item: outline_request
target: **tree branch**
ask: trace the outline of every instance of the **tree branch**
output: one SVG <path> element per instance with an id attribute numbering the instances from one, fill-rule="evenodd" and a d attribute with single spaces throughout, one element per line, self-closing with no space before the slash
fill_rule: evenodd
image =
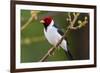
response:
<path id="1" fill-rule="evenodd" d="M 21 31 L 22 31 L 29 25 L 33 18 L 34 17 L 30 17 L 26 23 L 21 27 Z"/>
<path id="2" fill-rule="evenodd" d="M 75 27 L 73 26 L 69 29 L 75 29 L 73 30 L 80 29 L 82 27 L 83 27 L 88 23 L 87 16 L 86 18 L 85 16 L 84 21 L 78 20 L 78 23 L 79 25 Z"/>
<path id="3" fill-rule="evenodd" d="M 23 31 L 31 22 L 31 21 L 35 19 L 36 21 L 37 19 L 37 14 L 41 11 L 36 11 L 32 10 L 31 12 L 30 10 L 31 16 L 25 24 L 21 27 L 21 31 Z"/>

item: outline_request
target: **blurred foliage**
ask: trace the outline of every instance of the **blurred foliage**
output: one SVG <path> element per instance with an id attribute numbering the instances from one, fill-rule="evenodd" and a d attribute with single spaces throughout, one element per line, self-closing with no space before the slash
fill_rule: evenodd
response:
<path id="1" fill-rule="evenodd" d="M 56 24 L 58 24 L 61 29 L 63 29 L 63 31 L 65 31 L 68 25 L 68 21 L 67 23 L 66 18 L 68 17 L 68 13 L 63 12 L 59 12 L 45 11 L 40 11 L 38 14 L 37 18 L 39 19 L 35 20 L 31 20 L 33 21 L 22 31 L 21 32 L 21 62 L 38 62 L 44 55 L 48 50 L 49 49 L 52 47 L 45 38 L 43 30 L 44 27 L 43 26 L 39 21 L 45 16 L 52 16 Z M 84 59 L 88 59 L 89 57 L 89 40 L 88 42 L 89 38 L 89 22 L 86 26 L 81 29 L 75 30 L 70 30 L 70 32 L 66 36 L 68 40 L 69 44 L 70 45 L 68 45 L 72 53 L 75 58 L 75 59 L 79 60 Z M 61 61 L 66 60 L 68 59 L 65 53 L 61 47 L 59 50 L 56 50 L 54 55 L 53 56 L 49 56 L 47 60 L 48 61 Z M 21 27 L 24 26 L 24 25 L 31 16 L 30 10 L 21 10 Z M 88 13 L 81 13 L 81 15 L 80 15 L 78 20 L 81 19 L 83 20 L 83 17 L 86 16 L 89 18 Z M 77 26 L 77 23 L 76 24 Z"/>

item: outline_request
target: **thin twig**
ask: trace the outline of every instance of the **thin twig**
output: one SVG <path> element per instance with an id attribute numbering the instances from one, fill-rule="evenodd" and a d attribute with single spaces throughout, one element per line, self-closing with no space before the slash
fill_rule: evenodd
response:
<path id="1" fill-rule="evenodd" d="M 75 13 L 77 14 L 73 13 L 74 17 L 74 18 L 71 24 L 70 23 L 71 27 L 73 27 L 77 19 L 80 14 L 81 13 Z"/>
<path id="2" fill-rule="evenodd" d="M 75 29 L 73 30 L 79 29 L 86 25 L 88 23 L 87 16 L 86 18 L 85 16 L 84 21 L 78 20 L 78 24 L 80 25 L 74 27 L 73 25 L 70 29 Z"/>
<path id="3" fill-rule="evenodd" d="M 21 31 L 22 31 L 30 24 L 32 20 L 37 20 L 37 14 L 41 11 L 36 11 L 32 10 L 31 12 L 30 10 L 31 16 L 25 24 L 21 27 Z"/>
<path id="4" fill-rule="evenodd" d="M 32 21 L 33 17 L 30 17 L 28 21 L 21 27 L 21 31 L 23 31 L 30 23 Z"/>

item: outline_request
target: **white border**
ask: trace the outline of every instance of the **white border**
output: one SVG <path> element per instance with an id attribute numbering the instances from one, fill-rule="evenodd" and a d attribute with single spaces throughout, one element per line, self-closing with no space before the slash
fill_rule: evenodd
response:
<path id="1" fill-rule="evenodd" d="M 58 7 L 46 6 L 42 6 L 28 5 L 22 5 L 18 4 L 20 5 L 16 5 L 16 69 L 31 68 L 35 68 L 48 67 L 67 66 L 83 65 L 90 64 L 94 64 L 94 39 L 93 41 L 94 37 L 94 10 L 92 9 L 79 8 L 75 8 L 63 7 Z M 90 18 L 90 29 L 89 27 L 90 31 L 90 40 L 89 38 L 90 42 L 90 47 L 89 45 L 90 49 L 90 60 L 83 60 L 69 61 L 64 61 L 50 62 L 42 62 L 28 63 L 19 63 L 21 62 L 20 59 L 21 55 L 20 54 L 20 13 L 21 9 L 32 10 L 36 10 L 49 11 L 47 10 L 51 11 L 55 11 L 66 12 L 76 12 L 89 13 L 90 15 L 89 14 Z"/>

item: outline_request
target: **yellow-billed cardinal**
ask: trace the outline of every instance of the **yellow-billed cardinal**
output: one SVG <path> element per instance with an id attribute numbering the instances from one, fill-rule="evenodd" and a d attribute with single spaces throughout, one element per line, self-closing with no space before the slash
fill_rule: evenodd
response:
<path id="1" fill-rule="evenodd" d="M 59 30 L 57 26 L 55 26 L 53 18 L 49 16 L 48 16 L 44 18 L 39 22 L 42 23 L 44 26 L 44 34 L 46 38 L 51 45 L 55 46 L 57 43 L 61 38 L 64 34 L 60 29 Z M 65 53 L 68 55 L 69 59 L 70 60 L 74 59 L 73 58 L 68 48 L 67 42 L 64 38 L 63 40 L 59 46 L 64 49 Z"/>

